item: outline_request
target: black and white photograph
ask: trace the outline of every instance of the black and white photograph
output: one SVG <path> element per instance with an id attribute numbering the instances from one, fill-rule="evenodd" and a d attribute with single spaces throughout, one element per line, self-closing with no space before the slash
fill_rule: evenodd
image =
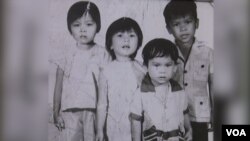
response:
<path id="1" fill-rule="evenodd" d="M 84 1 L 74 0 L 51 0 L 49 14 L 49 46 L 50 50 L 49 55 L 49 116 L 48 135 L 50 141 L 143 141 L 212 141 L 213 135 L 213 96 L 212 92 L 213 74 L 213 36 L 214 5 L 212 1 L 162 0 L 88 0 Z"/>
<path id="2" fill-rule="evenodd" d="M 0 140 L 7 141 L 149 141 L 225 141 L 230 140 L 249 141 L 250 128 L 249 107 L 249 24 L 249 0 L 243 0 L 1 0 L 0 5 L 0 45 L 1 60 L 0 65 L 1 76 L 0 87 Z"/>

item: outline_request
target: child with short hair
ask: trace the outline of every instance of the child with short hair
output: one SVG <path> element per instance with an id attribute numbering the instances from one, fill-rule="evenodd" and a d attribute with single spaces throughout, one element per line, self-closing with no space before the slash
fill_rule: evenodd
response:
<path id="1" fill-rule="evenodd" d="M 94 3 L 87 1 L 81 1 L 73 4 L 69 9 L 67 19 L 68 29 L 71 35 L 76 40 L 76 46 L 72 47 L 66 56 L 58 62 L 58 66 L 56 74 L 56 81 L 54 93 L 54 110 L 53 108 L 55 126 L 61 131 L 63 131 L 63 138 L 68 141 L 72 140 L 95 141 L 95 118 L 97 87 L 97 82 L 100 70 L 108 63 L 110 57 L 105 49 L 94 42 L 95 35 L 99 32 L 101 26 L 100 19 L 100 14 L 98 8 Z"/>
<path id="2" fill-rule="evenodd" d="M 130 110 L 130 105 L 133 96 L 137 88 L 139 83 L 144 75 L 144 71 L 142 66 L 134 59 L 139 48 L 142 44 L 143 35 L 139 25 L 136 21 L 132 19 L 127 17 L 123 17 L 113 22 L 109 27 L 106 34 L 106 47 L 108 51 L 112 57 L 113 61 L 105 67 L 101 73 L 99 84 L 100 84 L 99 91 L 99 96 L 97 110 L 97 140 L 100 141 L 107 137 L 109 141 L 132 141 L 131 132 L 131 127 L 129 118 Z"/>
<path id="3" fill-rule="evenodd" d="M 190 123 L 188 114 L 187 99 L 186 95 L 184 91 L 178 83 L 172 79 L 174 75 L 177 68 L 178 51 L 175 45 L 171 41 L 164 39 L 154 39 L 148 42 L 145 46 L 142 53 L 144 64 L 147 68 L 148 72 L 141 83 L 140 87 L 136 93 L 132 104 L 131 113 L 132 128 L 134 132 L 133 137 L 136 140 L 140 141 L 140 123 L 143 118 L 143 137 L 144 141 L 149 141 L 153 140 L 158 141 L 178 141 L 184 138 L 189 141 L 192 139 L 192 131 Z"/>
<path id="4" fill-rule="evenodd" d="M 177 45 L 180 56 L 178 61 L 179 63 L 176 78 L 184 88 L 188 96 L 189 102 L 190 117 L 191 123 L 193 130 L 193 141 L 208 141 L 208 129 L 207 125 L 211 120 L 211 106 L 210 101 L 212 101 L 212 90 L 213 62 L 213 52 L 211 48 L 207 46 L 204 42 L 199 41 L 195 36 L 196 29 L 197 29 L 199 24 L 199 20 L 197 16 L 197 7 L 195 2 L 191 0 L 187 1 L 188 0 L 171 0 L 166 6 L 163 13 L 165 19 L 167 31 L 174 36 L 176 45 Z"/>

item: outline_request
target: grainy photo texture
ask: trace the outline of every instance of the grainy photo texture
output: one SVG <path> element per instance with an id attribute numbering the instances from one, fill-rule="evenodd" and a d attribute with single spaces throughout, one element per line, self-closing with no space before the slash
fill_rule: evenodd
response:
<path id="1" fill-rule="evenodd" d="M 49 12 L 49 87 L 48 108 L 49 112 L 48 133 L 48 141 L 130 141 L 143 140 L 148 141 L 152 140 L 157 141 L 212 141 L 213 135 L 213 58 L 213 2 L 209 1 L 175 0 L 92 0 L 87 1 L 71 0 L 51 0 Z"/>

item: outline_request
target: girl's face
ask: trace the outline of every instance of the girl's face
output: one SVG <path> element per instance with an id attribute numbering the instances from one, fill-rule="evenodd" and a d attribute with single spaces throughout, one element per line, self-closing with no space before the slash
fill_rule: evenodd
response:
<path id="1" fill-rule="evenodd" d="M 90 14 L 86 15 L 88 16 L 84 15 L 80 18 L 74 21 L 71 25 L 71 27 L 72 35 L 79 45 L 80 44 L 87 44 L 92 42 L 93 41 L 97 31 L 97 25 L 95 21 L 92 18 Z"/>
<path id="2" fill-rule="evenodd" d="M 138 37 L 134 29 L 130 29 L 132 30 L 121 32 L 117 32 L 117 33 L 113 35 L 112 40 L 112 44 L 111 48 L 114 52 L 116 57 L 120 57 L 118 56 L 124 57 L 128 57 L 134 53 L 137 49 L 138 45 Z"/>

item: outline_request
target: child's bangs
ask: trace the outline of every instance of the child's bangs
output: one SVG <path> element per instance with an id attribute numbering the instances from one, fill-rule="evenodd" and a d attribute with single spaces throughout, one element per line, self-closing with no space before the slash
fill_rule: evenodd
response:
<path id="1" fill-rule="evenodd" d="M 124 23 L 120 23 L 122 24 L 117 24 L 117 25 L 114 29 L 114 33 L 123 32 L 132 32 L 132 31 L 136 32 L 135 28 L 131 25 Z"/>
<path id="2" fill-rule="evenodd" d="M 172 14 L 170 18 L 172 19 L 170 20 L 174 20 L 180 18 L 184 18 L 184 17 L 189 15 L 193 17 L 194 18 L 196 18 L 194 14 L 194 12 L 193 14 L 190 10 L 188 11 L 176 10 L 175 13 Z"/>
<path id="3" fill-rule="evenodd" d="M 149 54 L 149 58 L 151 59 L 157 57 L 162 57 L 169 56 L 169 51 L 168 51 L 165 49 L 161 47 L 156 47 L 152 48 L 152 49 Z"/>

